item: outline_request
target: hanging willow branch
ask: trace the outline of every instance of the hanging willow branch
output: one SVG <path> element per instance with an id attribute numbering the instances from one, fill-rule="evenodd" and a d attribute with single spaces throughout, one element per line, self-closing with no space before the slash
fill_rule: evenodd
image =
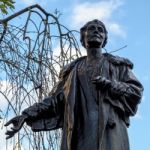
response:
<path id="1" fill-rule="evenodd" d="M 59 14 L 55 14 L 47 13 L 43 8 L 38 5 L 33 5 L 22 10 L 0 21 L 0 69 L 1 73 L 0 78 L 0 90 L 1 96 L 8 103 L 7 107 L 3 108 L 4 120 L 5 122 L 10 116 L 19 115 L 24 108 L 30 106 L 36 102 L 40 102 L 44 97 L 48 96 L 49 93 L 58 80 L 59 71 L 65 65 L 81 55 L 77 41 L 74 35 L 78 32 L 71 31 L 64 26 L 60 23 L 58 18 Z M 33 133 L 26 125 L 24 128 L 14 139 L 14 146 L 16 145 L 20 147 L 29 146 L 25 149 L 32 150 L 43 150 L 47 149 L 50 150 L 59 149 L 60 143 L 61 131 L 59 130 L 48 132 Z"/>

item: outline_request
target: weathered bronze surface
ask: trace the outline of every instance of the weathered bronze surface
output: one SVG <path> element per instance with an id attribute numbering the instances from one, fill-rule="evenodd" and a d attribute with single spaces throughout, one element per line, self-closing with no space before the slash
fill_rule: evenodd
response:
<path id="1" fill-rule="evenodd" d="M 13 137 L 21 128 L 25 122 L 31 127 L 33 131 L 47 131 L 62 128 L 63 132 L 62 139 L 61 150 L 130 150 L 127 132 L 127 127 L 130 125 L 129 118 L 135 114 L 142 95 L 143 88 L 141 84 L 132 73 L 133 64 L 130 60 L 102 52 L 101 48 L 103 48 L 107 42 L 107 32 L 104 24 L 98 20 L 94 20 L 89 22 L 81 28 L 81 42 L 87 51 L 87 56 L 77 59 L 63 69 L 60 73 L 60 78 L 58 83 L 51 92 L 49 97 L 45 98 L 42 102 L 36 103 L 32 106 L 24 110 L 21 115 L 13 118 L 5 124 L 6 126 L 13 124 L 12 130 L 6 132 L 7 136 L 7 139 Z"/>

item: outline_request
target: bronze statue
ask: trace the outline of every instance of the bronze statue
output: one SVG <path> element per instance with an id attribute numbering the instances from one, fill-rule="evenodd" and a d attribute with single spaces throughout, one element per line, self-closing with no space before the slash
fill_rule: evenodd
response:
<path id="1" fill-rule="evenodd" d="M 33 131 L 47 131 L 62 128 L 63 132 L 62 139 L 61 150 L 130 150 L 127 132 L 127 127 L 130 125 L 129 118 L 135 114 L 142 95 L 143 88 L 141 84 L 132 73 L 133 64 L 127 59 L 116 56 L 106 53 L 102 53 L 102 48 L 107 44 L 107 31 L 104 24 L 98 20 L 94 20 L 89 22 L 81 28 L 81 42 L 87 51 L 87 56 L 82 57 L 77 59 L 65 67 L 60 73 L 60 78 L 58 83 L 51 92 L 49 97 L 45 98 L 42 102 L 36 103 L 32 106 L 24 110 L 21 115 L 13 118 L 5 124 L 6 126 L 13 124 L 12 130 L 7 132 L 7 139 L 13 137 L 15 133 L 19 131 L 25 122 L 31 127 Z"/>

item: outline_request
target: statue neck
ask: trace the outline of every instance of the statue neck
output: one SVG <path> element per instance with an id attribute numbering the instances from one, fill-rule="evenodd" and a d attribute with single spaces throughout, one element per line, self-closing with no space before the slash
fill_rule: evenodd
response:
<path id="1" fill-rule="evenodd" d="M 100 48 L 90 48 L 88 49 L 87 50 L 87 58 L 88 62 L 95 61 L 101 60 L 100 59 L 102 55 L 102 52 Z"/>

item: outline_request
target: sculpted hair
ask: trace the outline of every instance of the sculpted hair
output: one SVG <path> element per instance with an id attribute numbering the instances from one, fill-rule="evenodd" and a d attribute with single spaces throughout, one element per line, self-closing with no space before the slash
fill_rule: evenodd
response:
<path id="1" fill-rule="evenodd" d="M 102 48 L 105 47 L 106 43 L 107 45 L 107 40 L 108 38 L 107 33 L 108 33 L 104 24 L 104 23 L 96 19 L 93 20 L 88 22 L 80 29 L 80 39 L 82 46 L 86 47 L 85 46 L 84 37 L 85 36 L 85 32 L 89 24 L 93 23 L 100 24 L 104 29 L 105 35 L 106 35 L 103 43 Z"/>

